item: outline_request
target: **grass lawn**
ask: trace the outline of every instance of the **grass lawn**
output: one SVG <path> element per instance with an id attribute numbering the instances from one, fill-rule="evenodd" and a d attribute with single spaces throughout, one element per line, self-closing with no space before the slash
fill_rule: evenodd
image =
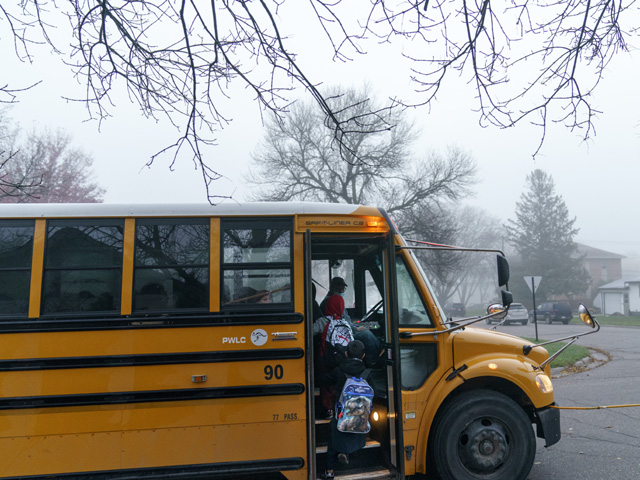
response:
<path id="1" fill-rule="evenodd" d="M 551 368 L 560 367 L 565 367 L 571 365 L 585 357 L 590 356 L 590 350 L 586 347 L 575 343 L 569 347 L 551 362 Z M 552 355 L 563 347 L 567 343 L 563 342 L 557 342 L 543 347 Z M 523 337 L 524 338 L 532 343 L 536 343 L 535 339 Z M 542 343 L 547 340 L 540 339 L 537 343 Z"/>
<path id="2" fill-rule="evenodd" d="M 640 327 L 640 316 L 615 316 L 593 315 L 596 319 L 601 325 L 612 325 L 632 327 Z"/>

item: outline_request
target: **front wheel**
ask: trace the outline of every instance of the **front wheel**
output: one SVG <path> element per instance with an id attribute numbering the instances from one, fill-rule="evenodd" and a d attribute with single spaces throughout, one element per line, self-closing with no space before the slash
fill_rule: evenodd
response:
<path id="1" fill-rule="evenodd" d="M 529 320 L 525 319 L 522 321 L 522 325 L 524 326 L 527 325 L 528 321 Z"/>
<path id="2" fill-rule="evenodd" d="M 495 480 L 511 480 L 526 479 L 534 461 L 536 444 L 532 426 L 526 414 L 513 400 L 503 394 L 489 390 L 473 390 L 461 394 L 453 399 L 437 417 L 430 443 L 429 458 L 442 480 L 478 479 Z"/>
<path id="3" fill-rule="evenodd" d="M 546 323 L 550 325 L 552 324 L 552 320 L 550 315 L 545 315 L 545 319 Z"/>

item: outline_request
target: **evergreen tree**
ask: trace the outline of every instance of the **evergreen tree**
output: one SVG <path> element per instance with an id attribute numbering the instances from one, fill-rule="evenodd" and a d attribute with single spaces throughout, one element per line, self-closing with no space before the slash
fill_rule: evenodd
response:
<path id="1" fill-rule="evenodd" d="M 555 185 L 551 176 L 538 168 L 526 177 L 528 190 L 522 193 L 520 201 L 516 203 L 516 220 L 509 220 L 506 226 L 509 242 L 515 249 L 519 257 L 514 264 L 510 286 L 516 299 L 529 303 L 525 300 L 532 297 L 522 278 L 526 276 L 542 276 L 542 280 L 536 292 L 537 304 L 553 296 L 566 296 L 570 298 L 586 290 L 590 279 L 577 254 L 577 246 L 573 239 L 579 230 L 573 226 L 577 218 L 570 219 L 568 210 L 562 196 L 555 194 Z"/>

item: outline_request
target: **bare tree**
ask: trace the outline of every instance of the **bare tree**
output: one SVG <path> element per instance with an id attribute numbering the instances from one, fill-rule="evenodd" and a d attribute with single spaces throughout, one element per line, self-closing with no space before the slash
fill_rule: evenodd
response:
<path id="1" fill-rule="evenodd" d="M 101 202 L 104 190 L 91 180 L 92 175 L 91 168 L 94 159 L 82 151 L 71 146 L 71 137 L 63 132 L 38 134 L 33 133 L 19 146 L 17 130 L 8 134 L 0 126 L 0 199 L 0 203 L 72 203 L 85 202 L 92 203 Z"/>
<path id="2" fill-rule="evenodd" d="M 13 196 L 14 197 L 27 196 L 30 190 L 35 189 L 39 186 L 39 181 L 36 179 L 17 178 L 8 174 L 8 166 L 14 162 L 18 152 L 16 152 L 5 150 L 0 146 L 0 202 L 3 202 L 5 197 Z"/>
<path id="3" fill-rule="evenodd" d="M 483 295 L 487 290 L 487 284 L 495 278 L 495 255 L 473 252 L 449 250 L 420 250 L 417 255 L 425 269 L 431 273 L 430 278 L 438 299 L 443 305 L 455 295 L 466 305 L 475 294 Z M 417 229 L 415 233 L 418 237 L 435 243 L 473 248 L 499 248 L 503 232 L 503 228 L 499 220 L 480 208 L 469 206 L 451 209 L 438 217 L 432 211 L 421 215 L 414 223 Z M 432 224 L 446 222 L 446 228 L 433 228 Z M 492 288 L 497 293 L 497 285 L 493 282 Z"/>
<path id="4" fill-rule="evenodd" d="M 351 155 L 345 137 L 370 130 L 376 121 L 341 115 L 317 88 L 320 79 L 309 78 L 298 59 L 305 55 L 289 37 L 301 12 L 313 18 L 327 45 L 336 60 L 347 61 L 366 52 L 375 53 L 382 42 L 400 46 L 416 89 L 411 98 L 402 99 L 403 105 L 429 105 L 452 74 L 460 76 L 475 89 L 480 122 L 508 128 L 525 119 L 542 126 L 541 140 L 549 121 L 563 122 L 570 128 L 584 128 L 585 138 L 592 134 L 594 115 L 591 98 L 607 66 L 618 52 L 628 50 L 627 41 L 640 33 L 636 26 L 637 3 L 606 0 L 509 0 L 495 3 L 488 0 L 348 0 L 310 0 L 301 6 L 299 1 L 273 0 L 213 0 L 209 2 L 154 0 L 111 2 L 107 0 L 37 0 L 17 0 L 0 4 L 0 25 L 10 31 L 17 56 L 31 62 L 34 43 L 47 43 L 56 53 L 72 37 L 70 64 L 86 87 L 85 101 L 92 114 L 102 119 L 109 115 L 113 90 L 121 82 L 149 118 L 165 115 L 182 130 L 178 139 L 159 153 L 178 155 L 185 146 L 200 166 L 207 189 L 219 175 L 202 157 L 201 144 L 213 141 L 213 132 L 229 122 L 229 90 L 238 83 L 250 90 L 261 107 L 281 117 L 289 107 L 294 87 L 302 87 L 314 98 L 326 116 L 326 123 L 343 151 Z"/>
<path id="5" fill-rule="evenodd" d="M 14 146 L 16 135 L 15 131 L 10 131 L 6 119 L 5 113 L 0 109 L 0 202 L 3 197 L 11 195 L 16 196 L 28 195 L 28 191 L 39 186 L 39 181 L 35 179 L 29 179 L 23 178 L 14 174 L 10 175 L 8 170 L 17 160 L 17 153 Z M 11 103 L 10 100 L 5 103 Z"/>
<path id="6" fill-rule="evenodd" d="M 257 188 L 254 200 L 304 200 L 354 204 L 374 204 L 382 206 L 401 223 L 410 223 L 411 212 L 463 197 L 469 193 L 469 187 L 475 182 L 475 164 L 468 154 L 457 148 L 451 147 L 445 159 L 434 153 L 425 160 L 414 160 L 411 151 L 414 134 L 412 126 L 404 120 L 404 111 L 397 109 L 379 109 L 368 100 L 365 92 L 350 90 L 342 96 L 329 96 L 329 106 L 341 116 L 355 118 L 374 110 L 378 112 L 375 117 L 367 117 L 372 132 L 349 135 L 344 141 L 346 148 L 340 149 L 333 140 L 331 133 L 322 126 L 323 114 L 311 103 L 298 103 L 292 107 L 290 115 L 281 122 L 276 116 L 267 122 L 266 135 L 253 156 L 247 181 Z"/>

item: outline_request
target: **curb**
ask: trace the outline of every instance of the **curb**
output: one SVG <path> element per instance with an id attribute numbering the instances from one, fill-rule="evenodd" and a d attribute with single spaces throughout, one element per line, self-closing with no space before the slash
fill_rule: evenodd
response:
<path id="1" fill-rule="evenodd" d="M 592 351 L 590 355 L 572 364 L 565 367 L 557 367 L 551 369 L 551 378 L 559 378 L 574 374 L 592 370 L 601 366 L 607 363 L 611 360 L 611 355 L 606 351 L 593 347 L 587 347 Z"/>

